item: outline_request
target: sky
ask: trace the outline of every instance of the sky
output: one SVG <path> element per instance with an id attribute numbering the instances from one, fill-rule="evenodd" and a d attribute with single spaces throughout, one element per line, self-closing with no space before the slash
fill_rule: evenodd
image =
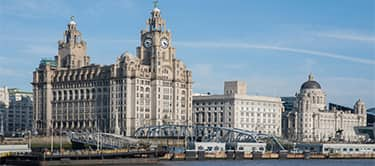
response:
<path id="1" fill-rule="evenodd" d="M 313 73 L 314 77 L 321 85 L 327 96 L 327 101 L 351 107 L 360 98 L 365 102 L 368 108 L 375 107 L 375 0 L 369 0 L 265 0 L 191 0 L 187 1 L 173 0 L 160 0 L 159 5 L 162 15 L 173 35 L 172 44 L 177 49 L 176 57 L 182 60 L 193 73 L 193 92 L 222 94 L 224 80 L 243 80 L 247 82 L 249 95 L 282 96 L 294 96 L 304 81 L 306 81 L 309 73 Z M 146 27 L 146 21 L 153 7 L 153 0 L 13 0 L 0 0 L 0 86 L 15 87 L 31 91 L 32 73 L 38 65 L 41 58 L 53 58 L 57 53 L 57 41 L 63 39 L 63 33 L 71 16 L 75 16 L 78 27 L 88 45 L 87 51 L 93 64 L 113 64 L 118 56 L 127 51 L 135 55 L 136 47 L 140 45 L 140 31 Z"/>

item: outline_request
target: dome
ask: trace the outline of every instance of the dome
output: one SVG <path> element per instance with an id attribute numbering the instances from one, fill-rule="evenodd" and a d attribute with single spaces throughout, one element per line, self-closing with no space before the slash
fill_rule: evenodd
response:
<path id="1" fill-rule="evenodd" d="M 153 9 L 153 12 L 160 12 L 160 9 L 156 7 Z"/>
<path id="2" fill-rule="evenodd" d="M 364 105 L 365 104 L 360 98 L 356 103 L 356 105 Z"/>
<path id="3" fill-rule="evenodd" d="M 304 82 L 301 87 L 301 91 L 303 89 L 321 89 L 321 87 L 319 83 L 313 79 L 312 73 L 311 75 L 310 73 L 308 81 Z"/>
<path id="4" fill-rule="evenodd" d="M 69 25 L 76 25 L 76 21 L 75 23 L 74 18 L 76 17 L 72 16 L 71 15 Z"/>
<path id="5" fill-rule="evenodd" d="M 70 20 L 69 25 L 75 25 L 77 23 L 75 21 L 71 21 Z"/>

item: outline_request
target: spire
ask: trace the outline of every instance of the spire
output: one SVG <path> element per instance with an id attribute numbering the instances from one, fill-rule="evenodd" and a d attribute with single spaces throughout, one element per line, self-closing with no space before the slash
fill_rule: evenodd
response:
<path id="1" fill-rule="evenodd" d="M 158 8 L 158 0 L 154 0 L 153 4 L 154 2 L 154 8 Z"/>
<path id="2" fill-rule="evenodd" d="M 364 104 L 364 102 L 359 98 L 356 103 L 357 105 L 360 104 Z"/>
<path id="3" fill-rule="evenodd" d="M 70 21 L 67 26 L 68 27 L 64 34 L 65 38 L 65 42 L 74 45 L 79 43 L 81 39 L 81 33 L 77 30 L 76 25 L 75 18 L 76 17 L 72 16 L 70 17 Z"/>
<path id="4" fill-rule="evenodd" d="M 147 24 L 149 26 L 149 30 L 152 31 L 164 31 L 166 29 L 165 26 L 165 22 L 161 17 L 160 13 L 161 13 L 159 8 L 158 1 L 159 0 L 156 0 L 152 3 L 154 3 L 154 7 L 151 13 L 151 17 L 148 19 Z"/>
<path id="5" fill-rule="evenodd" d="M 154 3 L 154 8 L 152 12 L 153 13 L 160 13 L 159 5 L 158 4 L 158 0 L 154 0 L 153 5 Z"/>
<path id="6" fill-rule="evenodd" d="M 69 25 L 75 25 L 76 23 L 74 20 L 74 18 L 76 17 L 72 16 L 71 15 Z"/>
<path id="7" fill-rule="evenodd" d="M 314 77 L 311 72 L 308 77 L 308 81 L 313 81 L 314 79 Z"/>
<path id="8" fill-rule="evenodd" d="M 64 33 L 64 37 L 63 40 L 58 41 L 58 56 L 56 57 L 57 67 L 77 68 L 80 67 L 88 65 L 90 59 L 86 53 L 86 42 L 82 39 L 82 35 L 80 31 L 78 30 L 76 26 L 75 17 L 71 16 L 67 26 L 67 28 Z"/>

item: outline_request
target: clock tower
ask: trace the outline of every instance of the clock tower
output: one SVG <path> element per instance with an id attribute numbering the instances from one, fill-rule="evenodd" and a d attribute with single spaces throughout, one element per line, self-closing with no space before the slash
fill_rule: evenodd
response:
<path id="1" fill-rule="evenodd" d="M 141 31 L 141 41 L 140 45 L 137 49 L 137 54 L 140 59 L 144 65 L 151 65 L 152 71 L 157 71 L 157 66 L 163 65 L 172 64 L 173 59 L 175 59 L 175 49 L 172 45 L 171 38 L 172 40 L 171 32 L 166 29 L 166 22 L 161 16 L 161 12 L 157 5 L 157 1 L 155 1 L 153 10 L 151 11 L 151 15 L 147 22 L 147 28 Z"/>

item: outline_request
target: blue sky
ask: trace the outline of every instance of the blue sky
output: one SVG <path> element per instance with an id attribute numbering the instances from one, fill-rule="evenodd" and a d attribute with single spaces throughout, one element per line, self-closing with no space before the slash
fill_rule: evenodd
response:
<path id="1" fill-rule="evenodd" d="M 160 0 L 159 5 L 163 16 L 167 21 L 167 26 L 173 33 L 173 44 L 177 50 L 177 57 L 183 60 L 193 72 L 194 92 L 201 93 L 207 92 L 222 93 L 224 80 L 247 80 L 249 94 L 277 96 L 292 96 L 297 92 L 309 73 L 313 73 L 316 79 L 322 86 L 327 95 L 328 101 L 348 106 L 352 106 L 357 99 L 361 98 L 367 103 L 367 107 L 375 107 L 375 0 L 284 0 L 230 0 L 191 0 L 187 1 L 167 0 Z M 117 56 L 126 51 L 135 54 L 135 48 L 140 44 L 139 37 L 140 30 L 146 27 L 145 23 L 152 8 L 152 0 L 27 0 L 0 0 L 0 85 L 31 90 L 32 72 L 38 65 L 41 58 L 54 56 L 57 52 L 57 43 L 62 37 L 70 16 L 74 15 L 79 28 L 88 44 L 88 53 L 93 63 L 102 64 L 113 64 Z"/>

